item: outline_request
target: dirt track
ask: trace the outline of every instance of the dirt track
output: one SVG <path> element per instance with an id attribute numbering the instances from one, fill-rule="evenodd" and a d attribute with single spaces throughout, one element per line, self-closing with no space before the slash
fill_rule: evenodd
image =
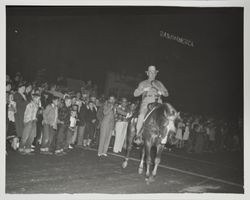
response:
<path id="1" fill-rule="evenodd" d="M 162 156 L 162 161 L 155 181 L 148 186 L 143 175 L 138 175 L 137 172 L 139 154 L 138 150 L 133 150 L 132 157 L 135 159 L 130 161 L 127 169 L 122 169 L 122 154 L 118 155 L 112 153 L 105 157 L 97 158 L 97 152 L 93 149 L 88 150 L 80 149 L 73 149 L 67 155 L 59 157 L 55 156 L 43 155 L 37 153 L 31 156 L 24 156 L 14 152 L 10 152 L 6 159 L 6 193 L 80 193 L 97 193 L 120 194 L 149 193 L 168 193 L 197 192 L 230 193 L 243 193 L 243 184 L 242 159 L 238 152 L 225 153 L 224 156 L 207 155 L 205 161 L 203 156 L 195 155 L 191 155 L 179 152 L 173 154 L 165 152 Z"/>

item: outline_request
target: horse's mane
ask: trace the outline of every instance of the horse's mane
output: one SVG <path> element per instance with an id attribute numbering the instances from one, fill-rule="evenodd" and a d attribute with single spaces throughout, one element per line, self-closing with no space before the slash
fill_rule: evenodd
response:
<path id="1" fill-rule="evenodd" d="M 159 104 L 154 108 L 152 109 L 154 109 L 150 115 L 153 115 L 155 113 L 159 115 L 164 114 L 164 116 L 168 116 L 173 115 L 177 113 L 175 109 L 171 104 L 167 103 L 162 103 L 164 104 Z"/>
<path id="2" fill-rule="evenodd" d="M 162 103 L 164 104 L 158 104 L 154 107 L 152 109 L 147 115 L 144 123 L 146 124 L 144 125 L 150 129 L 155 128 L 153 127 L 158 127 L 162 130 L 164 130 L 168 124 L 169 119 L 167 118 L 174 115 L 177 113 L 173 106 L 171 104 L 167 103 Z"/>

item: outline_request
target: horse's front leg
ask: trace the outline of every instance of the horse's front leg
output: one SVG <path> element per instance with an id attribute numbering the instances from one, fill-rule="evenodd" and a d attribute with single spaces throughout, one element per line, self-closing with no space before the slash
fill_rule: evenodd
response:
<path id="1" fill-rule="evenodd" d="M 164 145 L 158 144 L 157 149 L 155 160 L 154 164 L 154 168 L 152 172 L 152 177 L 153 175 L 152 179 L 153 178 L 155 177 L 157 173 L 157 169 L 160 163 L 161 159 L 161 154 L 164 148 Z"/>
<path id="2" fill-rule="evenodd" d="M 142 153 L 140 163 L 138 170 L 138 173 L 141 174 L 143 173 L 144 164 L 145 152 L 145 146 L 143 146 L 142 149 Z"/>

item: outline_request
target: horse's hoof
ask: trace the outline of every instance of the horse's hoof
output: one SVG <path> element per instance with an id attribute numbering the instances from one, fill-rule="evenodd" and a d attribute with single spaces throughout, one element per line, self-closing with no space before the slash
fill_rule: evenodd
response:
<path id="1" fill-rule="evenodd" d="M 126 168 L 127 166 L 127 162 L 123 162 L 122 164 L 122 168 Z"/>
<path id="2" fill-rule="evenodd" d="M 145 180 L 147 185 L 149 185 L 151 183 L 148 176 L 147 178 L 146 176 Z"/>
<path id="3" fill-rule="evenodd" d="M 150 176 L 149 179 L 149 181 L 150 183 L 155 181 L 155 177 L 154 176 Z"/>
<path id="4" fill-rule="evenodd" d="M 143 172 L 143 168 L 139 168 L 138 170 L 138 174 L 140 174 L 140 176 Z"/>

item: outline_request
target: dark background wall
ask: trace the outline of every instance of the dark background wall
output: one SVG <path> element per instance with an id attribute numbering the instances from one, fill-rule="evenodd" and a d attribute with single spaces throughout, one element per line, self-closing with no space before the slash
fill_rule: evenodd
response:
<path id="1" fill-rule="evenodd" d="M 105 81 L 105 74 L 106 70 L 118 72 L 123 71 L 132 75 L 144 72 L 150 64 L 156 65 L 160 72 L 157 78 L 165 84 L 171 95 L 167 100 L 181 110 L 197 113 L 220 114 L 229 117 L 242 115 L 243 111 L 243 8 L 185 8 L 163 7 L 28 7 L 10 7 L 6 8 L 7 18 L 7 40 L 6 44 L 7 54 L 7 73 L 12 75 L 18 71 L 22 72 L 27 79 L 32 79 L 38 68 L 46 68 L 51 79 L 60 74 L 78 79 L 87 80 L 91 79 L 102 88 Z M 190 47 L 171 40 L 160 37 L 160 31 L 165 31 L 194 41 L 194 47 Z"/>

